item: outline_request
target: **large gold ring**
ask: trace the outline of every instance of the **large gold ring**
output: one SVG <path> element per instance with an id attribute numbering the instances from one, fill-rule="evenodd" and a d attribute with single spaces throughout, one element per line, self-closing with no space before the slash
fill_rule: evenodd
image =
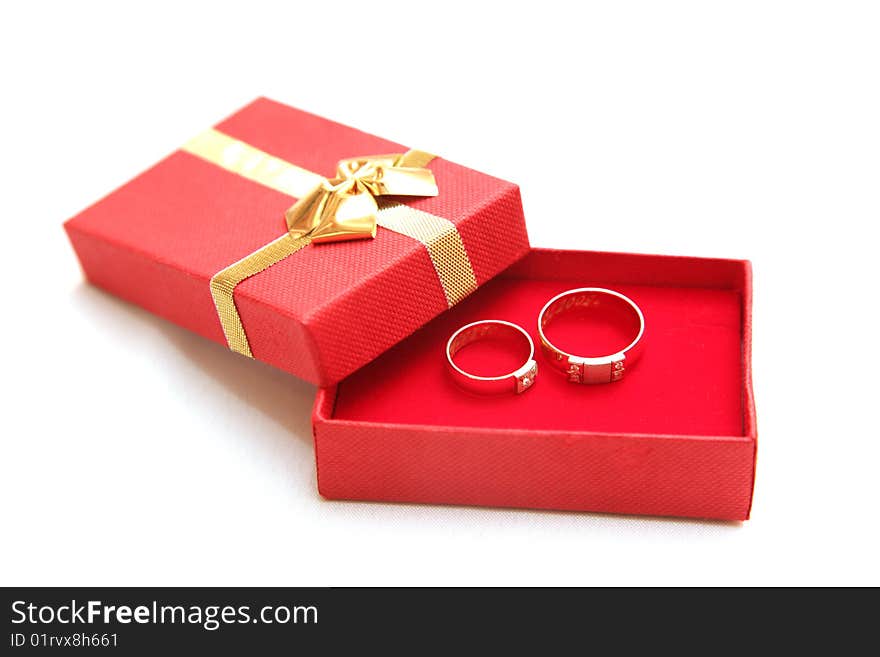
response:
<path id="1" fill-rule="evenodd" d="M 631 299 L 620 293 L 604 288 L 580 288 L 564 292 L 550 299 L 541 311 L 538 320 L 538 331 L 543 351 L 552 366 L 567 375 L 569 381 L 577 383 L 594 384 L 622 381 L 626 370 L 637 358 L 640 344 L 645 328 L 644 316 L 641 310 Z M 610 310 L 620 313 L 630 325 L 633 337 L 627 346 L 612 354 L 596 357 L 586 357 L 570 354 L 553 345 L 546 337 L 545 330 L 555 317 L 574 308 L 587 308 L 592 312 L 600 312 Z"/>

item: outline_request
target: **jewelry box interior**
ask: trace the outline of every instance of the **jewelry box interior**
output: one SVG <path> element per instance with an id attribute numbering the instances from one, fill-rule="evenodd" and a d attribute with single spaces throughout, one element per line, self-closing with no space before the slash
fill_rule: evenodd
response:
<path id="1" fill-rule="evenodd" d="M 695 436 L 744 436 L 750 432 L 744 340 L 744 295 L 748 293 L 747 264 L 737 261 L 534 249 L 528 256 L 459 304 L 340 383 L 332 394 L 331 419 L 374 423 Z M 445 372 L 445 345 L 451 334 L 464 324 L 485 319 L 499 319 L 521 325 L 538 345 L 537 318 L 542 306 L 553 296 L 573 287 L 604 286 L 627 295 L 643 310 L 646 325 L 639 358 L 622 381 L 601 385 L 571 384 L 564 375 L 550 367 L 538 349 L 538 376 L 533 387 L 524 394 L 479 395 L 460 389 Z M 554 340 L 571 345 L 589 344 L 592 349 L 611 351 L 624 339 L 616 325 L 582 321 L 576 315 L 553 322 Z M 471 371 L 488 374 L 518 364 L 523 356 L 507 345 L 488 343 L 481 348 L 465 349 L 456 357 Z"/>

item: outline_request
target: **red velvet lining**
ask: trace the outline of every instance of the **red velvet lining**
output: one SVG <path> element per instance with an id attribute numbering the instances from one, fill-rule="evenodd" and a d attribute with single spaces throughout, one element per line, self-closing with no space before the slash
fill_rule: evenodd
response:
<path id="1" fill-rule="evenodd" d="M 333 417 L 342 420 L 425 425 L 715 436 L 746 436 L 744 416 L 743 325 L 743 291 L 746 263 L 735 261 L 536 250 L 502 276 L 484 285 L 472 296 L 343 381 L 338 387 Z M 535 386 L 525 394 L 494 397 L 477 396 L 461 391 L 446 374 L 444 350 L 448 337 L 461 325 L 482 319 L 503 319 L 523 326 L 538 346 L 536 324 L 539 311 L 552 296 L 572 287 L 604 286 L 626 294 L 640 306 L 647 320 L 641 355 L 620 383 L 593 386 L 569 384 L 560 373 L 550 368 L 538 350 L 539 373 Z M 620 341 L 620 325 L 593 324 L 589 335 L 582 321 L 554 321 L 552 339 L 569 346 L 595 341 Z M 500 355 L 497 343 L 466 347 L 456 359 L 458 365 L 489 372 L 507 367 L 512 355 Z"/>

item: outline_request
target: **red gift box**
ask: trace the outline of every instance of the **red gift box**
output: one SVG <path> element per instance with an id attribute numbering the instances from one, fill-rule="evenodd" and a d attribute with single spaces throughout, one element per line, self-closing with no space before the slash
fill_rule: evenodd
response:
<path id="1" fill-rule="evenodd" d="M 469 279 L 420 241 L 381 224 L 376 239 L 307 246 L 237 285 L 234 298 L 253 356 L 320 385 L 313 417 L 320 493 L 329 498 L 505 506 L 744 520 L 749 515 L 754 474 L 756 432 L 750 373 L 751 277 L 748 262 L 656 256 L 529 250 L 517 186 L 438 158 L 426 164 L 436 179 L 439 196 L 394 199 L 453 227 L 472 271 Z M 68 222 L 66 228 L 90 282 L 213 340 L 227 343 L 208 283 L 218 272 L 285 234 L 284 213 L 298 195 L 262 182 L 253 172 L 285 162 L 328 178 L 345 157 L 404 151 L 399 145 L 261 98 L 216 126 L 217 133 L 266 157 L 258 167 L 245 156 L 231 165 L 183 148 Z M 537 343 L 536 318 L 544 302 L 562 290 L 587 286 L 606 286 L 628 295 L 644 310 L 647 325 L 641 357 L 621 382 L 594 386 L 574 385 L 548 367 L 541 368 L 536 386 L 521 396 L 475 397 L 456 388 L 444 371 L 444 342 L 458 326 L 480 319 L 506 319 L 527 328 Z M 455 306 L 441 271 L 444 267 L 453 280 L 470 280 L 476 292 Z M 501 354 L 468 350 L 461 354 L 472 370 L 488 367 Z M 583 338 L 584 325 L 560 323 L 561 339 Z M 595 346 L 616 336 L 590 333 Z"/>
<path id="2" fill-rule="evenodd" d="M 747 261 L 563 251 L 535 249 L 506 272 L 338 385 L 320 390 L 313 416 L 319 490 L 326 498 L 517 507 L 742 520 L 750 515 L 756 451 L 756 423 L 751 381 L 751 268 Z M 536 320 L 543 303 L 562 290 L 588 286 L 607 287 L 625 293 L 643 309 L 646 321 L 642 354 L 621 382 L 599 385 L 576 385 L 539 361 L 539 375 L 533 388 L 521 395 L 478 397 L 459 390 L 444 372 L 446 339 L 461 325 L 481 319 L 504 319 L 526 328 L 538 344 Z M 474 354 L 468 368 L 474 372 L 497 355 L 490 350 Z M 563 341 L 577 338 L 584 325 L 560 326 Z M 595 334 L 600 341 L 614 336 Z"/>
<path id="3" fill-rule="evenodd" d="M 268 172 L 279 160 L 305 170 L 305 175 L 333 176 L 338 161 L 352 157 L 406 151 L 400 145 L 265 99 L 258 99 L 216 126 L 220 136 L 233 138 L 231 147 L 221 155 L 237 155 L 238 172 L 225 168 L 227 160 L 210 161 L 188 149 L 177 151 L 66 223 L 67 232 L 90 282 L 208 338 L 227 344 L 208 284 L 217 273 L 286 233 L 285 212 L 296 198 L 252 179 L 254 171 Z M 375 239 L 310 245 L 240 283 L 234 290 L 235 304 L 253 356 L 319 385 L 333 384 L 388 349 L 454 303 L 440 274 L 442 267 L 453 282 L 467 273 L 465 289 L 488 281 L 527 252 L 528 240 L 517 186 L 436 157 L 428 164 L 440 193 L 435 197 L 398 197 L 391 200 L 456 231 L 472 272 L 459 271 L 445 260 L 448 233 L 430 238 L 440 244 L 438 260 L 417 238 L 380 226 Z M 249 148 L 269 157 L 256 169 Z"/>

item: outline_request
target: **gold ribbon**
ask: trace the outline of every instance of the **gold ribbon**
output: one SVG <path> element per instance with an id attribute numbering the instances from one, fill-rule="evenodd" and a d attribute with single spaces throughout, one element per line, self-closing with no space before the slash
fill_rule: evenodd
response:
<path id="1" fill-rule="evenodd" d="M 473 269 L 457 229 L 449 220 L 396 203 L 379 202 L 381 196 L 436 196 L 438 191 L 433 174 L 426 166 L 435 156 L 413 149 L 405 153 L 351 158 L 339 162 L 336 177 L 328 179 L 280 159 L 216 130 L 208 130 L 184 145 L 183 150 L 250 180 L 299 199 L 285 214 L 288 230 L 278 238 L 215 274 L 210 281 L 210 289 L 229 348 L 246 356 L 253 357 L 234 299 L 234 288 L 244 280 L 259 273 L 310 244 L 375 237 L 377 225 L 415 239 L 424 245 L 431 259 L 449 305 L 454 305 L 477 287 Z"/>

